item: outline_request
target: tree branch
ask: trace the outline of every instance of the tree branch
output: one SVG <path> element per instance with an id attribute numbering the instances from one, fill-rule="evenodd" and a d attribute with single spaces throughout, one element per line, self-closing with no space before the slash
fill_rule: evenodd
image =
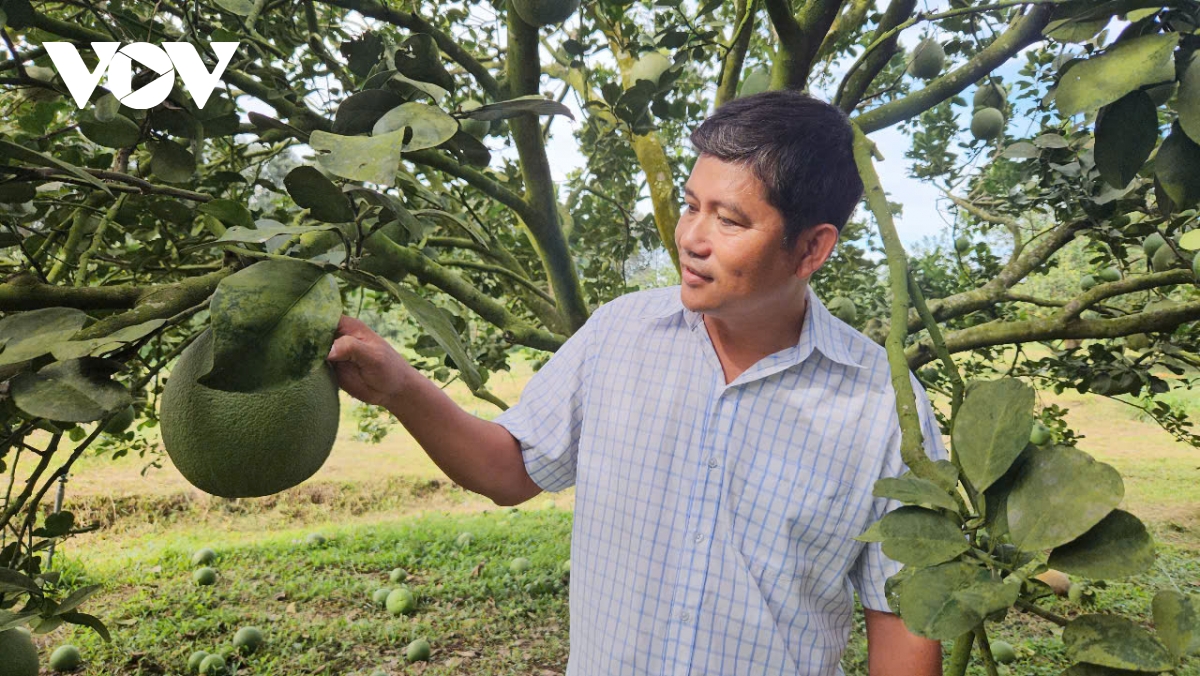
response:
<path id="1" fill-rule="evenodd" d="M 737 18 L 735 31 L 731 37 L 727 50 L 722 62 L 722 70 L 713 108 L 718 108 L 724 103 L 735 98 L 745 57 L 754 31 L 758 0 L 737 0 L 736 14 Z"/>
<path id="2" fill-rule="evenodd" d="M 910 17 L 916 6 L 916 0 L 891 0 L 874 34 L 871 45 L 875 47 L 874 51 L 869 47 L 851 67 L 840 83 L 838 91 L 833 102 L 849 115 L 856 108 L 870 85 L 887 64 L 896 52 L 900 31 L 895 29 Z"/>
<path id="3" fill-rule="evenodd" d="M 1047 4 L 1038 4 L 1013 22 L 1007 30 L 963 66 L 935 79 L 922 89 L 906 97 L 889 103 L 857 116 L 853 119 L 865 134 L 874 132 L 915 116 L 956 95 L 981 78 L 1007 61 L 1022 49 L 1042 39 L 1042 30 L 1049 22 L 1053 8 Z"/>

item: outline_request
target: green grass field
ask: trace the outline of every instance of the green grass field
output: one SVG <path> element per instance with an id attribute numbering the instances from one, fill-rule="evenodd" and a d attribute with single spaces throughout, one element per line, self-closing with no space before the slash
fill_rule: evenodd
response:
<path id="1" fill-rule="evenodd" d="M 46 658 L 55 646 L 69 642 L 79 646 L 86 660 L 82 675 L 183 674 L 192 651 L 229 651 L 238 627 L 259 626 L 268 638 L 262 651 L 247 657 L 229 656 L 240 674 L 399 674 L 562 674 L 568 652 L 567 577 L 559 566 L 570 557 L 572 491 L 539 496 L 513 513 L 451 484 L 398 425 L 378 445 L 355 441 L 355 406 L 346 399 L 339 439 L 327 465 L 307 483 L 275 496 L 254 500 L 223 500 L 192 490 L 169 464 L 144 471 L 147 458 L 84 457 L 70 481 L 64 508 L 103 528 L 60 545 L 55 563 L 69 583 L 102 583 L 105 588 L 84 607 L 107 622 L 115 640 L 107 645 L 89 630 L 68 626 L 36 638 Z M 1124 507 L 1148 521 L 1160 544 L 1156 569 L 1134 580 L 1109 585 L 1088 608 L 1059 599 L 1046 607 L 1066 617 L 1113 608 L 1149 621 L 1150 598 L 1160 587 L 1200 593 L 1200 451 L 1180 445 L 1124 403 L 1071 393 L 1040 393 L 1041 403 L 1069 407 L 1068 421 L 1085 435 L 1080 447 L 1121 470 L 1127 487 Z M 993 633 L 1017 646 L 1018 661 L 1007 666 L 1007 674 L 1058 675 L 1064 666 L 1058 629 L 1039 618 L 1013 612 Z M 394 617 L 371 602 L 371 592 L 388 584 L 388 571 L 404 567 L 419 605 L 414 615 Z M 217 584 L 201 588 L 192 582 L 191 552 L 206 545 L 219 552 Z M 503 399 L 514 403 L 531 370 L 519 362 L 512 373 L 495 374 L 488 386 Z M 866 676 L 865 645 L 859 617 L 843 665 L 849 676 Z M 492 418 L 499 411 L 453 384 L 447 391 L 474 414 Z M 429 663 L 406 664 L 404 646 L 422 636 L 434 649 Z M 533 567 L 524 574 L 511 574 L 507 564 L 518 555 L 529 558 Z M 473 542 L 463 550 L 454 543 L 461 532 L 472 532 Z M 307 545 L 306 535 L 316 532 L 328 538 L 322 546 Z M 1200 666 L 1195 661 L 1180 673 L 1199 676 Z"/>

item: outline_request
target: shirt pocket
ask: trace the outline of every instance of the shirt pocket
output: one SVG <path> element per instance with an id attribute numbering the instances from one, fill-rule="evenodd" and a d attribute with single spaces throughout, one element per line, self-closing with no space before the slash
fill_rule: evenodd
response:
<path id="1" fill-rule="evenodd" d="M 742 471 L 734 470 L 730 481 L 727 496 L 731 544 L 740 551 L 757 579 L 771 574 L 798 575 L 815 560 L 827 558 L 831 553 L 844 548 L 857 533 L 848 532 L 855 519 L 849 508 L 853 501 L 853 486 L 801 460 L 776 455 L 751 458 Z"/>

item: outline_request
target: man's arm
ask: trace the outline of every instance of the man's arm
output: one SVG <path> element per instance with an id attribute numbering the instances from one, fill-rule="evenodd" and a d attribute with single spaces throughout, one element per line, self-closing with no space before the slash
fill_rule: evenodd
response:
<path id="1" fill-rule="evenodd" d="M 869 676 L 942 676 L 942 654 L 940 642 L 916 636 L 908 631 L 899 617 L 893 614 L 864 608 L 868 646 Z"/>
<path id="2" fill-rule="evenodd" d="M 338 327 L 338 334 L 328 358 L 335 368 L 340 386 L 358 400 L 386 407 L 404 426 L 435 463 L 454 482 L 501 505 L 517 505 L 542 492 L 526 471 L 519 442 L 503 426 L 468 414 L 436 385 L 413 367 L 384 340 L 359 320 L 343 316 Z"/>

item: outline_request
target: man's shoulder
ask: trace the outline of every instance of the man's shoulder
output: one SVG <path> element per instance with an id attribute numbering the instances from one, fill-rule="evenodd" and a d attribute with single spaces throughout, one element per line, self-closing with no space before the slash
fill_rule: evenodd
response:
<path id="1" fill-rule="evenodd" d="M 679 286 L 640 290 L 623 295 L 602 304 L 592 315 L 608 324 L 639 323 L 643 321 L 667 316 L 682 309 Z"/>

